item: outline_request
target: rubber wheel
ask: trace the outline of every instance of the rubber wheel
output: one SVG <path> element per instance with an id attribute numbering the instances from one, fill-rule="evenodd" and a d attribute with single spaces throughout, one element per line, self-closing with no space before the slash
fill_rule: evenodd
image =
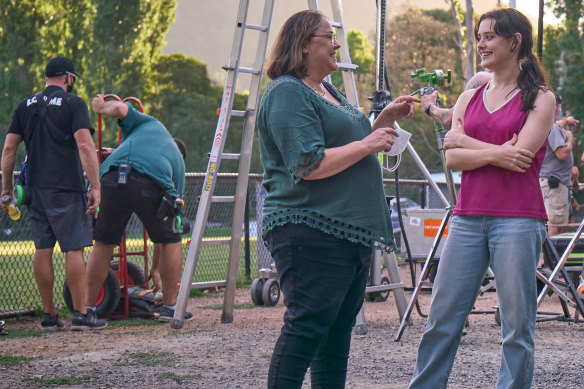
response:
<path id="1" fill-rule="evenodd" d="M 383 302 L 387 300 L 389 296 L 390 292 L 389 290 L 385 291 L 377 292 L 372 292 L 366 293 L 365 297 L 368 302 Z M 389 285 L 390 281 L 388 277 L 383 275 L 380 285 Z"/>
<path id="2" fill-rule="evenodd" d="M 386 302 L 390 294 L 390 290 L 388 290 L 386 291 L 379 292 L 375 301 L 378 302 Z M 388 285 L 390 284 L 390 280 L 389 277 L 385 276 L 381 278 L 381 285 Z"/>
<path id="3" fill-rule="evenodd" d="M 119 281 L 114 271 L 110 267 L 102 288 L 100 290 L 97 301 L 96 308 L 96 313 L 99 318 L 105 318 L 111 315 L 117 309 L 120 299 L 121 293 Z M 74 310 L 71 293 L 67 284 L 64 281 L 63 290 L 63 295 L 67 308 L 72 312 Z"/>
<path id="4" fill-rule="evenodd" d="M 277 304 L 279 300 L 280 296 L 280 289 L 278 281 L 276 279 L 270 278 L 265 281 L 262 288 L 262 300 L 265 306 L 273 306 Z"/>
<path id="5" fill-rule="evenodd" d="M 257 279 L 254 279 L 251 285 L 250 290 L 251 297 L 254 304 L 255 305 L 264 305 L 264 302 L 262 296 L 262 290 L 264 282 L 264 280 L 259 278 L 255 278 Z"/>
<path id="6" fill-rule="evenodd" d="M 146 281 L 144 268 L 137 263 L 131 260 L 127 260 L 127 266 L 128 282 L 128 286 L 135 286 L 146 287 Z M 120 262 L 116 261 L 111 264 L 113 270 L 117 272 L 119 263 Z"/>

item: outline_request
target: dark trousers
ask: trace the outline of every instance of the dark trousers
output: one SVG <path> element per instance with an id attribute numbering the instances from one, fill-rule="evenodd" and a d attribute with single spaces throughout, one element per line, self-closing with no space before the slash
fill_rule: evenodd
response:
<path id="1" fill-rule="evenodd" d="M 312 388 L 344 388 L 346 376 L 352 328 L 363 303 L 367 278 L 372 256 L 371 248 L 329 235 L 303 224 L 288 223 L 271 231 L 267 238 L 269 248 L 276 264 L 285 305 L 287 309 L 284 315 L 284 325 L 275 346 L 270 364 L 268 379 L 268 388 L 300 388 L 307 370 L 310 365 Z"/>

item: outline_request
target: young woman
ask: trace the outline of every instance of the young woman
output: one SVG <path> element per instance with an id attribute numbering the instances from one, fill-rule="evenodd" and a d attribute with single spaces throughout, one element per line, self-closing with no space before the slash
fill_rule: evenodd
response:
<path id="1" fill-rule="evenodd" d="M 496 388 L 530 388 L 534 369 L 534 333 L 537 309 L 536 268 L 545 234 L 546 213 L 538 180 L 538 176 L 545 152 L 545 142 L 553 121 L 555 99 L 537 59 L 532 53 L 532 30 L 528 19 L 514 8 L 494 10 L 482 15 L 475 26 L 475 34 L 482 67 L 493 71 L 493 79 L 478 89 L 463 93 L 455 106 L 452 129 L 445 139 L 447 168 L 463 170 L 459 197 L 450 226 L 449 234 L 442 253 L 433 289 L 432 301 L 426 329 L 419 346 L 415 370 L 409 388 L 446 388 L 466 319 L 472 308 L 488 266 L 492 267 L 496 278 L 502 331 L 502 361 Z"/>

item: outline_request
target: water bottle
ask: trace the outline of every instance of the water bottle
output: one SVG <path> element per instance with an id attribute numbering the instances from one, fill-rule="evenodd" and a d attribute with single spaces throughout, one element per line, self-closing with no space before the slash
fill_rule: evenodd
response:
<path id="1" fill-rule="evenodd" d="M 16 204 L 16 202 L 12 196 L 10 194 L 6 193 L 1 198 L 1 200 L 2 204 L 6 206 L 6 210 L 11 219 L 16 221 L 20 219 L 21 215 L 21 213 Z"/>

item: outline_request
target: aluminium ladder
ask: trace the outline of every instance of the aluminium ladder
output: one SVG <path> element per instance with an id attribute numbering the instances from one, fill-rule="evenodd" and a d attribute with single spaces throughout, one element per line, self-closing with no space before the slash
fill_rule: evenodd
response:
<path id="1" fill-rule="evenodd" d="M 264 60 L 266 53 L 270 23 L 275 0 L 265 0 L 260 26 L 247 23 L 250 0 L 240 0 L 231 52 L 228 65 L 223 67 L 227 72 L 217 126 L 201 193 L 191 239 L 183 271 L 177 300 L 177 304 L 171 326 L 177 329 L 183 327 L 187 303 L 191 287 L 201 288 L 215 286 L 225 286 L 223 310 L 221 321 L 225 323 L 232 323 L 237 271 L 239 260 L 243 221 L 247 195 L 248 176 L 253 142 L 255 119 L 259 97 Z M 234 202 L 234 209 L 227 275 L 227 280 L 208 283 L 193 283 L 193 277 L 198 260 L 209 213 L 211 202 Z M 212 196 L 217 179 L 220 163 L 223 158 L 239 160 L 237 182 L 234 196 Z M 231 116 L 240 116 L 244 118 L 242 141 L 239 155 L 223 153 Z M 240 66 L 243 43 L 246 29 L 259 31 L 259 36 L 254 64 L 251 68 Z M 245 112 L 232 109 L 239 72 L 251 74 L 251 84 Z"/>
<path id="2" fill-rule="evenodd" d="M 233 315 L 237 270 L 239 259 L 251 154 L 264 59 L 266 54 L 270 24 L 275 0 L 265 0 L 261 25 L 252 25 L 247 23 L 247 18 L 250 0 L 240 0 L 232 48 L 228 65 L 223 68 L 227 73 L 217 127 L 198 207 L 189 248 L 182 275 L 174 317 L 171 323 L 172 328 L 178 329 L 183 327 L 187 303 L 191 288 L 201 288 L 219 286 L 225 286 L 223 309 L 221 320 L 225 324 L 233 321 Z M 209 213 L 211 202 L 234 202 L 234 208 L 227 275 L 227 279 L 223 281 L 192 283 L 193 277 L 198 260 Z M 357 66 L 351 63 L 342 15 L 341 0 L 331 0 L 334 18 L 330 24 L 341 34 L 337 34 L 341 46 L 339 50 L 340 60 L 338 64 L 343 76 L 343 81 L 348 101 L 358 107 L 358 97 L 353 73 Z M 222 158 L 239 160 L 239 164 L 235 196 L 213 196 L 214 189 L 220 164 Z M 229 122 L 232 115 L 244 117 L 244 127 L 240 154 L 229 154 L 223 153 Z M 251 74 L 252 80 L 246 110 L 236 111 L 232 109 L 234 95 L 239 72 Z M 260 31 L 254 65 L 250 68 L 240 66 L 244 34 L 247 29 Z M 399 281 L 393 284 L 377 287 L 375 291 L 388 290 L 399 287 L 405 305 L 404 285 Z M 399 278 L 395 256 L 388 267 L 392 281 Z M 318 9 L 318 0 L 308 0 L 309 9 Z M 228 242 L 215 241 L 215 244 Z"/>

